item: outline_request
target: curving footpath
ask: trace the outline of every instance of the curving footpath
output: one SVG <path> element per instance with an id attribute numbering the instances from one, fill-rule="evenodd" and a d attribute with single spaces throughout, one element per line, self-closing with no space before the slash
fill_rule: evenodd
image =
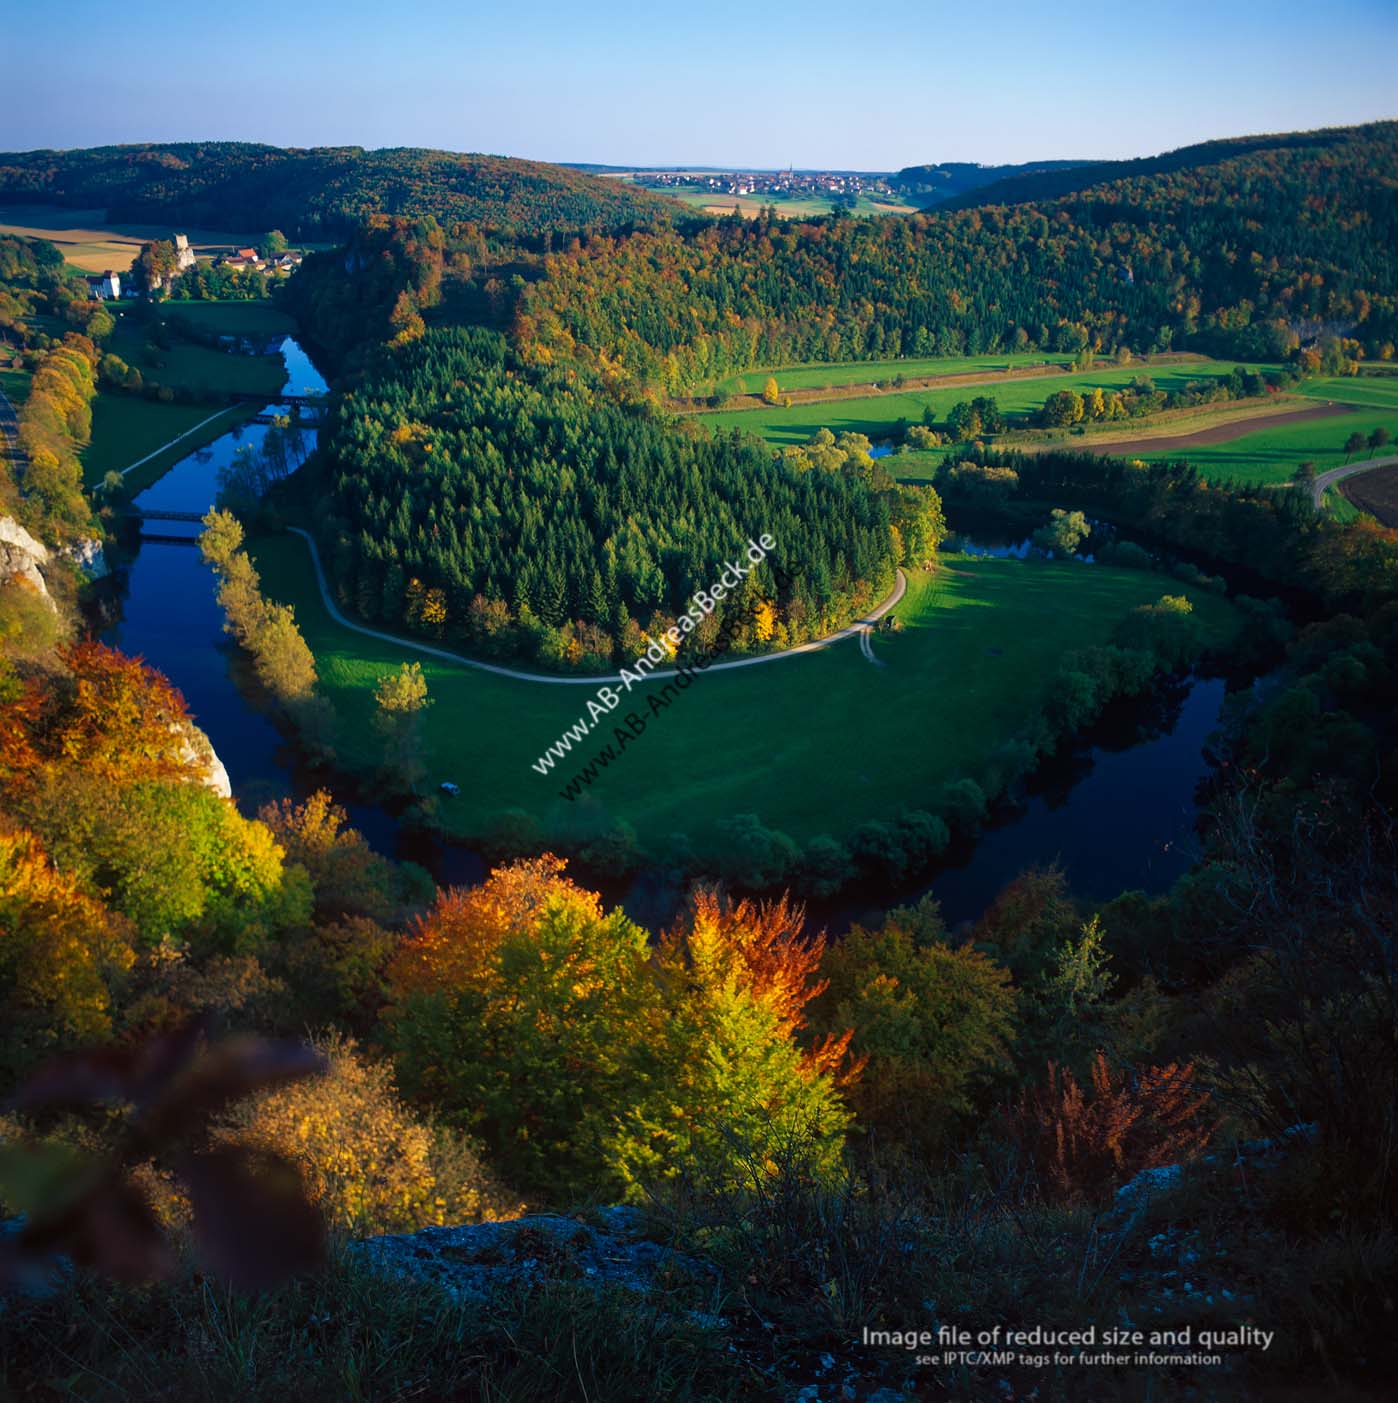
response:
<path id="1" fill-rule="evenodd" d="M 529 672 L 468 658 L 456 653 L 368 627 L 352 621 L 343 614 L 332 598 L 316 544 L 312 536 L 302 528 L 288 527 L 289 531 L 306 540 L 323 603 L 335 622 L 356 633 L 399 647 L 406 648 L 461 666 L 517 680 L 554 685 L 589 685 L 623 681 L 621 674 L 566 676 Z M 711 665 L 704 671 L 711 672 L 769 664 L 798 655 L 822 650 L 850 637 L 860 635 L 898 603 L 906 592 L 907 580 L 901 567 L 897 572 L 895 587 L 888 597 L 862 618 L 826 637 L 776 653 Z M 649 672 L 647 678 L 665 678 L 679 676 L 679 669 Z"/>
<path id="2" fill-rule="evenodd" d="M 195 434 L 222 415 L 228 413 L 233 406 L 225 406 L 185 431 L 120 471 L 123 477 Z"/>
<path id="3" fill-rule="evenodd" d="M 1313 503 L 1318 510 L 1321 506 L 1324 494 L 1329 488 L 1348 478 L 1381 468 L 1398 465 L 1398 456 L 1390 456 L 1368 460 L 1335 468 L 1319 475 L 1313 480 Z"/>

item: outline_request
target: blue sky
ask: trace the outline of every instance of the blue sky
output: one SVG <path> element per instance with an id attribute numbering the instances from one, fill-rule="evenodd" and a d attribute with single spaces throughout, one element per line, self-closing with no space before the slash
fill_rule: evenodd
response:
<path id="1" fill-rule="evenodd" d="M 273 5 L 182 5 L 176 0 L 66 0 L 61 4 L 12 0 L 0 31 L 0 150 L 219 137 L 295 145 L 432 146 L 565 161 L 823 166 L 884 169 L 931 160 L 1017 161 L 1037 158 L 1150 154 L 1207 137 L 1350 123 L 1398 114 L 1393 58 L 1398 38 L 1395 0 L 1141 4 L 841 0 L 700 0 L 686 4 L 550 0 L 484 5 L 468 0 L 297 0 Z"/>

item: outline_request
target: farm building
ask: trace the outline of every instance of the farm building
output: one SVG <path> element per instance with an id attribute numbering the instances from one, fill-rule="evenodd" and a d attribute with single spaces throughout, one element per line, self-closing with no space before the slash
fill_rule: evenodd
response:
<path id="1" fill-rule="evenodd" d="M 89 296 L 92 300 L 111 300 L 121 298 L 121 284 L 119 275 L 110 269 L 98 276 L 89 276 L 87 280 Z"/>

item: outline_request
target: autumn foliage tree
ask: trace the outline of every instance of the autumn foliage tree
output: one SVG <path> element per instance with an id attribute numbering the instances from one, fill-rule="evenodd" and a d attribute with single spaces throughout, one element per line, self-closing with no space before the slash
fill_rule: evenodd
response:
<path id="1" fill-rule="evenodd" d="M 56 869 L 33 832 L 0 829 L 0 988 L 6 1033 L 2 1052 L 11 1072 L 19 1062 L 78 1040 L 99 1041 L 112 1031 L 109 981 L 129 969 L 135 958 L 125 925 L 79 885 L 73 876 Z"/>
<path id="2" fill-rule="evenodd" d="M 520 1204 L 501 1190 L 460 1135 L 436 1132 L 400 1100 L 390 1067 L 371 1058 L 351 1040 L 332 1035 L 315 1044 L 327 1067 L 323 1076 L 278 1087 L 239 1103 L 223 1116 L 215 1129 L 214 1142 L 276 1152 L 299 1167 L 310 1197 L 331 1224 L 356 1233 L 408 1231 L 427 1226 L 452 1225 L 518 1213 Z"/>
<path id="3" fill-rule="evenodd" d="M 821 948 L 796 939 L 799 918 L 789 907 L 726 906 L 711 895 L 701 896 L 652 958 L 648 935 L 619 911 L 603 914 L 599 900 L 564 877 L 561 860 L 546 855 L 498 870 L 478 889 L 446 892 L 415 926 L 389 970 L 394 1003 L 386 1017 L 404 1088 L 437 1103 L 455 1123 L 477 1130 L 495 1149 L 512 1181 L 560 1200 L 588 1191 L 641 1198 L 644 1188 L 702 1160 L 722 1174 L 726 1158 L 761 1150 L 774 1136 L 800 1128 L 830 1169 L 848 1121 L 831 1073 L 844 1056 L 845 1039 L 829 1039 L 807 1048 L 797 1041 Z"/>
<path id="4" fill-rule="evenodd" d="M 43 541 L 57 545 L 93 533 L 91 508 L 83 492 L 80 452 L 91 436 L 91 405 L 96 392 L 94 369 L 97 353 L 92 341 L 76 333 L 68 333 L 61 344 L 50 349 L 39 363 L 17 415 L 23 466 L 20 495 L 15 507 L 22 523 Z"/>
<path id="5" fill-rule="evenodd" d="M 807 1007 L 826 987 L 818 971 L 825 944 L 823 936 L 803 937 L 804 911 L 785 899 L 773 902 L 731 901 L 709 888 L 698 888 L 677 924 L 662 936 L 655 959 L 665 1001 L 663 1116 L 648 1108 L 632 1118 L 627 1174 L 635 1189 L 699 1167 L 710 1183 L 732 1181 L 754 1163 L 768 1162 L 777 1146 L 799 1141 L 808 1148 L 808 1164 L 826 1174 L 834 1174 L 850 1119 L 839 1089 L 858 1075 L 858 1064 L 848 1060 L 850 1033 L 833 1032 L 807 1037 Z"/>
<path id="6" fill-rule="evenodd" d="M 928 901 L 915 908 L 897 908 L 876 931 L 856 926 L 825 952 L 820 971 L 828 985 L 814 1008 L 819 1027 L 850 1029 L 850 1050 L 864 1061 L 863 1072 L 848 1091 L 860 1127 L 883 1140 L 925 1152 L 947 1146 L 993 1081 L 1009 1070 L 1016 1023 L 1016 994 L 1007 971 L 979 949 L 949 945 L 936 904 Z"/>
<path id="7" fill-rule="evenodd" d="M 437 1103 L 452 1123 L 480 1133 L 492 1144 L 507 1175 L 528 1190 L 563 1196 L 570 1192 L 614 1191 L 620 1186 L 614 1134 L 616 1121 L 648 1096 L 657 1071 L 662 1019 L 657 987 L 648 972 L 648 936 L 619 912 L 603 916 L 599 900 L 562 876 L 563 862 L 548 855 L 495 872 L 480 888 L 442 892 L 433 908 L 415 924 L 389 973 L 394 1002 L 386 1016 L 404 1089 Z"/>

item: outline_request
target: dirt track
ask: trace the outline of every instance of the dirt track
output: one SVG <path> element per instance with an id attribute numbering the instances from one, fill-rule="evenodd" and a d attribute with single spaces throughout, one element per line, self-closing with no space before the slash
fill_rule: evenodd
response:
<path id="1" fill-rule="evenodd" d="M 1355 411 L 1353 406 L 1328 402 L 1308 409 L 1284 411 L 1233 420 L 1190 433 L 1175 435 L 1158 435 L 1128 439 L 1088 439 L 1078 444 L 1069 443 L 1053 446 L 1089 452 L 1125 456 L 1136 453 L 1210 446 L 1229 442 L 1266 428 L 1347 414 Z"/>

